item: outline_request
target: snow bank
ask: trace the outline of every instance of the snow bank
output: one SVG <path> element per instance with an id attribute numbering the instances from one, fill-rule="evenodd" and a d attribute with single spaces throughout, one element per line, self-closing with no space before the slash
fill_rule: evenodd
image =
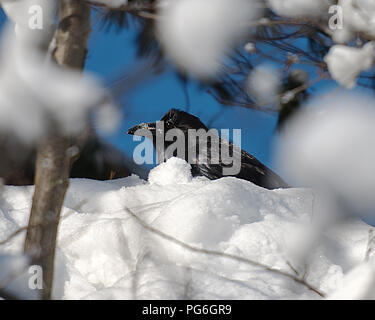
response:
<path id="1" fill-rule="evenodd" d="M 352 270 L 345 276 L 342 284 L 338 290 L 329 297 L 329 299 L 336 300 L 347 300 L 351 299 L 362 300 L 374 300 L 375 298 L 374 285 L 375 287 L 375 268 L 373 259 L 370 263 L 363 263 L 358 266 Z"/>
<path id="2" fill-rule="evenodd" d="M 221 256 L 199 252 L 195 249 L 211 250 L 246 258 L 290 274 L 294 274 L 290 266 L 294 264 L 289 245 L 295 231 L 310 222 L 313 196 L 309 189 L 294 189 L 269 191 L 246 181 L 230 177 L 212 181 L 202 178 L 191 178 L 187 164 L 173 158 L 150 172 L 150 183 L 133 176 L 117 180 L 103 182 L 84 179 L 72 179 L 65 202 L 59 230 L 57 254 L 55 268 L 54 298 L 61 299 L 295 299 L 320 299 L 319 295 L 287 277 L 247 263 Z M 311 285 L 328 294 L 334 291 L 342 285 L 344 275 L 365 258 L 369 226 L 362 222 L 351 221 L 327 234 L 312 254 L 306 279 Z M 0 207 L 0 241 L 27 224 L 33 190 L 33 187 L 16 187 L 6 186 L 1 194 Z M 21 252 L 25 234 L 21 233 L 0 247 L 0 254 L 15 255 Z M 182 246 L 182 241 L 191 247 Z"/>

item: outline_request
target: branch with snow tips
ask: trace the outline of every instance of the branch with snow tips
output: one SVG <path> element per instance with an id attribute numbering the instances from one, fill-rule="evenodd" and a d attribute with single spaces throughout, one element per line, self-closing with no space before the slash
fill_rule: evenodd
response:
<path id="1" fill-rule="evenodd" d="M 275 113 L 279 111 L 276 106 L 269 106 L 269 103 L 260 103 L 252 102 L 254 103 L 236 101 L 230 100 L 226 100 L 222 98 L 217 95 L 211 90 L 207 90 L 207 94 L 208 93 L 218 102 L 223 105 L 228 106 L 234 106 L 248 109 L 257 110 L 268 113 Z M 288 98 L 292 99 L 296 95 L 301 92 L 306 90 L 326 77 L 325 75 L 321 74 L 311 81 L 296 88 L 285 93 L 277 95 L 279 100 Z"/>

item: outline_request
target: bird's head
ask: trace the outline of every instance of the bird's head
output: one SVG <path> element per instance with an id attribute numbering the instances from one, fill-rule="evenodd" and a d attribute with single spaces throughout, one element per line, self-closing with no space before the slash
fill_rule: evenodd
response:
<path id="1" fill-rule="evenodd" d="M 192 129 L 203 129 L 208 130 L 206 126 L 201 122 L 199 118 L 192 115 L 186 112 L 176 109 L 171 109 L 162 117 L 161 121 L 164 121 L 165 131 L 176 128 L 183 130 Z"/>
<path id="2" fill-rule="evenodd" d="M 167 132 L 168 130 L 177 128 L 183 131 L 187 131 L 189 129 L 203 129 L 208 130 L 208 128 L 201 122 L 199 118 L 192 115 L 186 112 L 176 109 L 171 109 L 162 117 L 160 121 L 164 123 L 164 132 Z M 157 128 L 157 122 L 153 122 L 149 123 L 142 123 L 135 126 L 129 129 L 126 133 L 133 135 L 143 135 L 141 130 L 147 130 L 155 136 Z"/>

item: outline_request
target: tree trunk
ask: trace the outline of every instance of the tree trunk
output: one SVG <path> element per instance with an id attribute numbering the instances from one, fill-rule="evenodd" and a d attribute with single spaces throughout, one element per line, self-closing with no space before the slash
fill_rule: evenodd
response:
<path id="1" fill-rule="evenodd" d="M 24 250 L 32 259 L 32 263 L 41 266 L 43 271 L 43 280 L 42 299 L 50 299 L 53 283 L 53 279 L 55 248 L 60 214 L 66 192 L 69 185 L 69 175 L 71 164 L 71 158 L 67 151 L 70 145 L 70 138 L 63 135 L 56 130 L 49 135 L 38 147 L 37 154 L 35 178 L 35 189 L 29 223 L 25 243 Z M 84 66 L 87 49 L 87 43 L 90 32 L 90 7 L 81 0 L 61 0 L 59 11 L 59 24 L 56 42 L 57 47 L 53 56 L 58 64 L 64 67 L 82 70 Z"/>

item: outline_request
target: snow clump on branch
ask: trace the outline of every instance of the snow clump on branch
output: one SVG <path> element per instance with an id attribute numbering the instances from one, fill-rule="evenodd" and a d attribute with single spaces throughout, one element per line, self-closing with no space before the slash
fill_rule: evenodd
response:
<path id="1" fill-rule="evenodd" d="M 160 0 L 158 4 L 161 16 L 157 23 L 158 35 L 160 41 L 170 59 L 183 71 L 193 76 L 203 79 L 211 79 L 219 73 L 223 71 L 223 63 L 226 55 L 235 45 L 239 44 L 240 39 L 248 33 L 250 29 L 249 25 L 254 17 L 257 15 L 257 11 L 251 1 L 243 0 L 180 0 L 172 1 Z"/>

